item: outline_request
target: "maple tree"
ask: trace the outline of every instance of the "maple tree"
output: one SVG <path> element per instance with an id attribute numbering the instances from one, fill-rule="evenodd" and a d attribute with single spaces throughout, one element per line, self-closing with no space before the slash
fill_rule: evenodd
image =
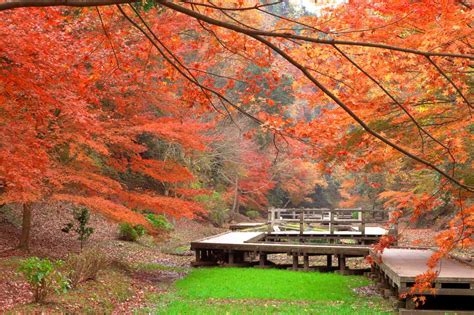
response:
<path id="1" fill-rule="evenodd" d="M 440 207 L 448 208 L 451 221 L 448 229 L 440 233 L 437 239 L 439 250 L 430 263 L 431 273 L 439 259 L 458 246 L 471 246 L 474 226 L 472 159 L 472 57 L 472 10 L 465 1 L 352 1 L 315 14 L 292 19 L 274 8 L 280 3 L 187 1 L 59 0 L 38 1 L 11 0 L 0 2 L 4 24 L 1 42 L 2 99 L 3 120 L 0 173 L 7 191 L 1 196 L 6 201 L 30 202 L 73 182 L 87 188 L 112 187 L 102 193 L 117 196 L 107 206 L 115 205 L 115 214 L 133 214 L 123 205 L 169 207 L 169 213 L 182 214 L 181 209 L 194 207 L 183 199 L 125 191 L 122 183 L 97 172 L 89 150 L 107 157 L 106 165 L 121 170 L 128 169 L 168 183 L 178 180 L 183 186 L 193 175 L 177 164 L 143 159 L 144 145 L 136 142 L 138 134 L 149 133 L 192 150 L 204 150 L 206 140 L 187 130 L 205 127 L 205 119 L 220 120 L 221 115 L 209 114 L 212 110 L 231 118 L 246 117 L 261 127 L 260 131 L 273 136 L 276 152 L 286 138 L 305 143 L 305 153 L 318 163 L 319 171 L 345 177 L 344 186 L 346 202 L 360 198 L 362 189 L 371 190 L 370 200 L 383 200 L 385 207 L 397 214 L 394 219 L 410 214 L 413 220 Z M 257 168 L 247 170 L 250 183 L 240 182 L 249 192 L 271 165 L 263 161 Z M 85 7 L 107 6 L 100 9 L 84 9 L 76 16 L 64 9 L 15 9 L 24 7 L 62 5 Z M 295 100 L 281 103 L 271 92 L 284 83 L 291 86 Z M 27 38 L 34 38 L 46 48 L 63 47 L 54 61 L 47 55 L 48 49 L 38 52 Z M 60 163 L 51 158 L 66 144 L 74 163 Z M 93 203 L 101 197 L 55 193 L 62 199 Z M 103 46 L 85 61 L 71 51 L 93 51 L 98 37 L 103 39 Z M 153 114 L 151 104 L 170 114 L 167 118 Z M 15 46 L 30 49 L 18 54 L 19 62 L 11 53 Z M 249 150 L 246 154 L 250 160 L 265 160 Z M 43 79 L 57 76 L 59 84 L 49 84 Z M 265 205 L 264 190 L 255 204 Z M 249 64 L 266 70 L 249 71 Z M 83 175 L 86 170 L 95 174 L 86 179 Z M 71 23 L 78 27 L 78 33 L 71 32 Z M 60 64 L 69 71 L 54 71 Z M 98 20 L 96 10 L 103 10 L 103 16 Z"/>
<path id="2" fill-rule="evenodd" d="M 172 109 L 175 90 L 163 83 L 164 90 L 157 88 L 154 93 L 143 93 L 139 86 L 155 81 L 156 76 L 143 76 L 143 67 L 131 67 L 133 63 L 142 64 L 147 55 L 142 43 L 137 43 L 131 35 L 128 43 L 113 43 L 101 27 L 103 20 L 99 12 L 95 13 L 95 28 L 86 31 L 85 23 L 89 23 L 90 16 L 78 16 L 72 11 L 53 10 L 47 13 L 39 12 L 35 19 L 29 19 L 27 11 L 6 15 L 2 21 L 1 52 L 2 58 L 0 94 L 1 102 L 0 178 L 4 191 L 1 196 L 1 203 L 17 202 L 24 205 L 24 234 L 20 244 L 27 248 L 32 204 L 54 200 L 70 201 L 88 206 L 118 220 L 124 220 L 149 226 L 143 216 L 131 209 L 146 209 L 175 216 L 192 216 L 204 208 L 192 200 L 192 190 L 182 190 L 193 181 L 193 175 L 180 163 L 169 158 L 149 155 L 150 149 L 141 139 L 145 133 L 154 141 L 164 141 L 190 154 L 206 149 L 206 140 L 200 133 L 210 126 L 179 114 L 179 109 Z M 162 186 L 171 185 L 175 191 L 172 196 L 162 193 L 160 187 L 153 189 L 150 184 L 137 187 L 132 180 L 137 174 Z M 137 45 L 143 50 L 139 55 L 130 55 L 126 52 Z M 23 27 L 28 28 L 28 36 L 12 36 L 13 32 L 24 31 Z M 32 45 L 31 38 L 35 38 L 45 48 L 39 50 Z M 123 50 L 122 54 L 110 52 L 111 47 Z M 103 38 L 102 47 L 97 47 L 97 38 Z M 191 127 L 197 132 L 191 135 L 186 130 Z M 20 25 L 19 20 L 28 20 L 27 25 Z M 161 75 L 166 76 L 169 69 L 164 68 Z M 191 109 L 187 104 L 183 107 L 190 113 Z M 147 60 L 151 65 L 159 60 Z M 145 80 L 136 81 L 140 74 Z M 110 12 L 102 12 L 104 19 Z M 177 101 L 187 103 L 184 97 Z M 75 39 L 82 35 L 80 43 Z"/>

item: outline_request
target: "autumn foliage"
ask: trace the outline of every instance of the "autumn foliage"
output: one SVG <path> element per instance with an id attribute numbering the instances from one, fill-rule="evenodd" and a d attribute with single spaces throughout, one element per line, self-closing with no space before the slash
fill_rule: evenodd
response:
<path id="1" fill-rule="evenodd" d="M 146 223 L 137 209 L 188 217 L 207 211 L 193 197 L 216 190 L 224 193 L 228 206 L 265 209 L 271 193 L 280 188 L 290 202 L 298 205 L 317 184 L 323 188 L 330 177 L 339 184 L 342 206 L 384 207 L 394 219 L 410 224 L 417 220 L 446 219 L 438 225 L 445 228 L 436 239 L 439 250 L 430 263 L 431 273 L 440 259 L 459 247 L 471 246 L 474 226 L 473 197 L 472 70 L 472 8 L 463 1 L 352 1 L 311 14 L 295 14 L 280 6 L 247 1 L 184 2 L 144 1 L 129 5 L 94 7 L 87 7 L 22 8 L 0 11 L 0 203 L 29 203 L 41 200 L 60 200 L 84 204 L 115 219 Z M 383 239 L 379 249 L 389 246 L 392 240 Z"/>

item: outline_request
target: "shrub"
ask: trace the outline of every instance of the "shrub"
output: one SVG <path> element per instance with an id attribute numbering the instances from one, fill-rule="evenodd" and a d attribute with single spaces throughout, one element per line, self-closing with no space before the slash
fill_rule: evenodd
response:
<path id="1" fill-rule="evenodd" d="M 119 226 L 119 239 L 127 241 L 131 241 L 133 242 L 137 240 L 139 236 L 137 232 L 134 228 L 130 223 L 120 223 Z"/>
<path id="2" fill-rule="evenodd" d="M 79 284 L 86 281 L 91 280 L 96 280 L 98 272 L 104 269 L 108 266 L 110 262 L 106 255 L 101 251 L 97 249 L 93 248 L 92 249 L 88 249 L 78 254 L 71 254 L 67 257 L 65 265 L 67 272 L 67 276 L 70 282 L 71 287 L 75 287 Z"/>
<path id="3" fill-rule="evenodd" d="M 225 223 L 229 221 L 230 217 L 230 211 L 227 206 L 225 199 L 221 193 L 217 192 L 214 192 L 210 195 L 199 195 L 194 198 L 197 201 L 203 203 L 208 210 L 209 210 L 207 218 L 213 225 L 217 226 L 221 226 Z"/>
<path id="4" fill-rule="evenodd" d="M 249 218 L 253 220 L 257 219 L 260 215 L 261 214 L 257 211 L 253 210 L 250 210 L 246 211 L 245 215 Z"/>
<path id="5" fill-rule="evenodd" d="M 69 286 L 68 280 L 57 269 L 62 265 L 62 261 L 53 262 L 48 259 L 43 259 L 36 257 L 31 257 L 22 261 L 18 269 L 18 271 L 24 275 L 27 281 L 33 289 L 34 301 L 38 303 L 44 302 L 48 294 L 52 292 L 65 292 Z"/>
<path id="6" fill-rule="evenodd" d="M 229 221 L 230 217 L 230 210 L 227 208 L 215 208 L 209 213 L 208 217 L 212 224 L 216 226 L 220 227 L 225 223 Z"/>
<path id="7" fill-rule="evenodd" d="M 146 219 L 150 222 L 155 229 L 168 231 L 173 230 L 174 226 L 169 222 L 165 216 L 161 214 L 158 215 L 150 213 L 146 215 Z"/>
<path id="8" fill-rule="evenodd" d="M 134 229 L 137 233 L 138 237 L 140 237 L 146 234 L 147 231 L 146 230 L 144 226 L 140 224 L 138 224 L 133 227 Z"/>
<path id="9" fill-rule="evenodd" d="M 77 226 L 74 231 L 78 234 L 78 239 L 80 241 L 81 251 L 83 248 L 83 244 L 91 235 L 94 231 L 94 229 L 87 226 L 90 218 L 89 210 L 84 207 L 80 208 L 74 208 L 74 218 L 77 222 Z M 75 224 L 71 222 L 66 225 L 62 230 L 64 233 L 69 233 Z"/>

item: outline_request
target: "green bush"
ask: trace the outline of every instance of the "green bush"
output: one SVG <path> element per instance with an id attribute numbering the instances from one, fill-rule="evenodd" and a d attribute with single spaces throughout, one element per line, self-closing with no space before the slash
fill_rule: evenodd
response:
<path id="1" fill-rule="evenodd" d="M 107 256 L 101 251 L 97 249 L 93 248 L 91 249 L 87 249 L 82 252 L 78 254 L 70 254 L 67 258 L 65 264 L 65 268 L 67 271 L 67 276 L 70 282 L 71 287 L 75 287 L 79 284 L 86 281 L 91 280 L 96 280 L 98 272 L 104 269 L 108 266 L 110 262 Z"/>
<path id="2" fill-rule="evenodd" d="M 230 210 L 227 208 L 216 208 L 209 212 L 208 217 L 211 223 L 216 226 L 220 227 L 225 223 L 229 221 L 230 217 Z"/>
<path id="3" fill-rule="evenodd" d="M 230 211 L 227 207 L 227 205 L 221 193 L 217 192 L 213 192 L 212 194 L 208 195 L 201 195 L 194 197 L 195 200 L 204 204 L 205 208 L 209 210 L 208 215 L 208 219 L 213 225 L 217 226 L 221 226 L 230 220 Z"/>
<path id="4" fill-rule="evenodd" d="M 150 222 L 155 229 L 168 231 L 173 230 L 174 226 L 169 222 L 165 216 L 161 214 L 157 215 L 157 214 L 150 213 L 146 215 L 146 219 Z"/>
<path id="5" fill-rule="evenodd" d="M 23 274 L 27 281 L 31 286 L 33 290 L 34 300 L 35 302 L 40 303 L 44 302 L 49 293 L 55 292 L 58 293 L 67 291 L 69 284 L 68 280 L 59 272 L 58 268 L 62 266 L 62 261 L 53 262 L 48 259 L 43 259 L 36 257 L 31 257 L 22 261 L 18 269 L 19 272 Z"/>
<path id="6" fill-rule="evenodd" d="M 133 227 L 134 229 L 137 233 L 138 237 L 140 237 L 146 234 L 146 229 L 143 225 L 139 224 L 138 224 Z"/>
<path id="7" fill-rule="evenodd" d="M 258 211 L 254 210 L 250 210 L 246 211 L 245 215 L 249 218 L 253 220 L 257 219 L 260 215 L 260 213 Z"/>
<path id="8" fill-rule="evenodd" d="M 130 223 L 120 223 L 119 226 L 119 239 L 126 241 L 131 241 L 133 242 L 137 240 L 139 236 L 137 232 L 134 228 Z"/>

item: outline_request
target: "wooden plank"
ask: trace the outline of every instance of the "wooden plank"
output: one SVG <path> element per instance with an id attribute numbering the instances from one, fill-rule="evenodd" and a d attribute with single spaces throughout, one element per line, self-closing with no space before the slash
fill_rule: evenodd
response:
<path id="1" fill-rule="evenodd" d="M 395 285 L 399 288 L 400 293 L 408 292 L 410 289 L 409 283 L 415 283 L 416 276 L 428 271 L 427 263 L 429 259 L 434 252 L 429 249 L 390 248 L 384 250 L 383 255 L 377 255 L 373 252 L 370 253 L 376 258 L 375 261 L 380 270 L 388 277 L 392 280 Z M 470 266 L 449 258 L 442 258 L 440 264 L 439 273 L 434 285 L 436 289 L 434 294 L 438 295 L 461 295 L 474 296 L 474 268 Z M 433 294 L 431 290 L 422 293 L 428 295 Z"/>
<path id="2" fill-rule="evenodd" d="M 362 220 L 349 218 L 351 219 L 335 218 L 331 220 L 330 221 L 329 217 L 326 219 L 322 219 L 306 218 L 309 216 L 305 216 L 304 222 L 307 223 L 332 223 L 337 224 L 358 223 L 362 223 Z M 279 219 L 275 219 L 274 218 L 273 223 L 296 223 L 300 222 L 300 219 L 289 219 L 281 218 Z M 384 221 L 372 219 L 367 219 L 363 221 L 366 223 L 371 223 L 381 225 L 388 223 L 390 221 L 384 220 Z"/>
<path id="3" fill-rule="evenodd" d="M 318 254 L 322 255 L 327 254 L 341 254 L 359 256 L 366 256 L 369 252 L 369 247 L 365 246 L 351 245 L 352 246 L 340 245 L 316 245 L 288 244 L 276 243 L 272 244 L 266 243 L 243 243 L 242 238 L 238 241 L 234 241 L 226 243 L 222 242 L 223 238 L 219 238 L 218 242 L 213 242 L 212 240 L 208 240 L 201 242 L 191 242 L 191 250 L 204 249 L 219 249 L 224 250 L 245 251 L 249 252 L 254 251 L 269 253 L 295 253 L 293 252 L 304 254 Z M 238 232 L 229 232 L 233 234 Z"/>
<path id="4" fill-rule="evenodd" d="M 329 233 L 328 231 L 306 231 L 305 230 L 304 235 L 344 235 L 351 236 L 362 235 L 362 232 L 358 231 L 333 231 L 333 233 Z M 369 235 L 378 236 L 386 235 L 389 231 L 385 229 L 380 227 L 366 227 L 366 231 L 365 235 Z M 280 231 L 278 232 L 273 232 L 269 235 L 299 235 L 299 231 Z"/>
<path id="5" fill-rule="evenodd" d="M 281 213 L 296 212 L 367 212 L 371 213 L 382 212 L 387 212 L 386 210 L 372 209 L 350 208 L 337 208 L 333 209 L 327 208 L 274 208 L 271 210 L 275 210 Z"/>
<path id="6" fill-rule="evenodd" d="M 382 256 L 383 264 L 387 266 L 394 271 L 405 281 L 413 280 L 418 275 L 424 273 L 427 269 L 427 262 L 434 252 L 430 250 L 404 249 L 400 248 L 391 248 L 385 250 Z M 459 262 L 453 259 L 443 258 L 440 264 L 440 272 L 437 278 L 438 282 L 442 279 L 457 282 L 465 282 L 466 280 L 470 280 L 474 281 L 474 268 Z"/>
<path id="7" fill-rule="evenodd" d="M 196 242 L 207 243 L 213 243 L 238 244 L 242 243 L 251 239 L 262 235 L 264 233 L 260 232 L 247 232 L 240 231 L 236 232 L 229 232 L 221 234 L 198 241 Z"/>
<path id="8" fill-rule="evenodd" d="M 263 222 L 247 222 L 243 223 L 231 224 L 229 226 L 229 229 L 234 231 L 236 230 L 240 230 L 250 228 L 255 228 L 264 226 L 267 223 Z"/>

